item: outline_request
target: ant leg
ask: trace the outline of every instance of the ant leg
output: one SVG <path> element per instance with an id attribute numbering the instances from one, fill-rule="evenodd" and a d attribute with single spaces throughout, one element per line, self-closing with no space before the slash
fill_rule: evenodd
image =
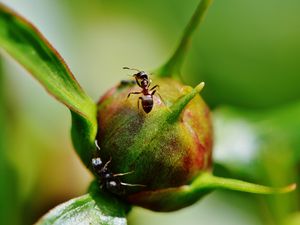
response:
<path id="1" fill-rule="evenodd" d="M 127 97 L 128 98 L 129 98 L 131 94 L 141 94 L 143 92 L 130 92 Z"/>
<path id="2" fill-rule="evenodd" d="M 141 87 L 141 84 L 136 76 L 135 75 L 135 79 L 138 86 Z"/>
<path id="3" fill-rule="evenodd" d="M 146 185 L 138 184 L 132 184 L 120 182 L 120 184 L 124 186 L 135 187 L 146 187 Z"/>
<path id="4" fill-rule="evenodd" d="M 154 90 L 151 94 L 152 97 L 155 93 L 157 91 L 155 90 Z"/>
<path id="5" fill-rule="evenodd" d="M 153 86 L 150 90 L 151 91 L 157 88 L 159 88 L 159 85 L 157 85 Z"/>
<path id="6" fill-rule="evenodd" d="M 115 177 L 122 176 L 134 173 L 134 171 L 130 171 L 130 172 L 115 174 L 112 175 Z"/>
<path id="7" fill-rule="evenodd" d="M 147 87 L 149 88 L 152 82 L 152 81 L 153 80 L 149 79 Z"/>
<path id="8" fill-rule="evenodd" d="M 167 106 L 165 101 L 163 99 L 161 95 L 157 92 L 156 91 L 158 90 L 154 90 L 151 94 L 152 97 L 155 93 L 159 96 L 159 97 L 165 106 Z M 155 85 L 157 86 L 154 86 L 151 90 L 156 87 L 159 85 Z"/>
<path id="9" fill-rule="evenodd" d="M 139 111 L 140 100 L 142 103 L 142 97 L 139 97 L 137 104 L 138 105 L 138 109 Z"/>

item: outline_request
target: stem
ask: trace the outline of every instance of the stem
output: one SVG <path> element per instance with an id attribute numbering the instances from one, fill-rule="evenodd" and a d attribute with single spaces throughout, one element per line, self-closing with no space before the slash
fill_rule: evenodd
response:
<path id="1" fill-rule="evenodd" d="M 168 188 L 160 190 L 144 192 L 140 193 L 135 196 L 134 195 L 130 197 L 136 204 L 149 209 L 157 210 L 157 206 L 160 206 L 159 211 L 165 211 L 165 212 L 177 210 L 190 205 L 194 203 L 210 192 L 216 189 L 224 189 L 251 193 L 258 194 L 278 194 L 287 193 L 292 191 L 296 189 L 296 184 L 292 184 L 285 187 L 276 188 L 259 185 L 239 180 L 233 179 L 228 178 L 216 177 L 208 171 L 199 175 L 191 184 L 178 187 Z"/>
<path id="2" fill-rule="evenodd" d="M 198 191 L 202 192 L 201 191 L 206 188 L 211 189 L 225 189 L 244 192 L 260 194 L 274 194 L 287 193 L 292 191 L 296 189 L 296 184 L 291 184 L 285 187 L 281 187 L 277 188 L 275 187 L 271 187 L 255 184 L 239 180 L 233 179 L 228 178 L 216 177 L 209 173 L 205 173 L 201 175 L 192 183 L 191 187 L 193 191 L 197 192 Z"/>
<path id="3" fill-rule="evenodd" d="M 205 15 L 208 8 L 212 2 L 212 0 L 201 0 L 195 12 L 187 26 L 184 32 L 180 42 L 175 52 L 174 53 L 166 63 L 157 70 L 156 69 L 155 74 L 160 77 L 171 77 L 175 78 L 180 79 L 180 73 L 182 66 L 184 60 L 188 49 L 190 45 L 192 36 L 202 20 L 203 20 Z"/>

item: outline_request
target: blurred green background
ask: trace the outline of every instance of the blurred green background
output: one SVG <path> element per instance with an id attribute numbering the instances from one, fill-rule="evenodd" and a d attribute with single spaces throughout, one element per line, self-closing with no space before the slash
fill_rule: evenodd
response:
<path id="1" fill-rule="evenodd" d="M 207 82 L 202 95 L 214 112 L 215 136 L 214 156 L 215 160 L 215 174 L 276 186 L 299 182 L 300 156 L 300 0 L 294 0 L 243 0 L 215 0 L 203 24 L 195 36 L 182 73 L 186 84 L 193 85 L 201 81 Z M 121 67 L 126 66 L 150 70 L 159 67 L 173 52 L 184 29 L 199 0 L 181 1 L 177 0 L 153 1 L 138 0 L 125 1 L 117 0 L 113 1 L 101 0 L 80 1 L 36 0 L 27 1 L 17 0 L 0 0 L 24 16 L 37 26 L 40 30 L 62 55 L 82 86 L 95 101 L 109 88 L 128 75 Z M 49 209 L 62 202 L 85 193 L 92 177 L 82 164 L 72 148 L 69 131 L 71 122 L 68 110 L 52 98 L 15 62 L 5 54 L 1 54 L 0 79 L 0 216 L 0 224 L 31 224 Z M 215 191 L 193 206 L 173 213 L 155 213 L 135 207 L 129 216 L 129 225 L 167 224 L 256 225 L 265 224 L 300 225 L 300 200 L 299 191 L 283 196 L 261 196 L 220 191 Z"/>

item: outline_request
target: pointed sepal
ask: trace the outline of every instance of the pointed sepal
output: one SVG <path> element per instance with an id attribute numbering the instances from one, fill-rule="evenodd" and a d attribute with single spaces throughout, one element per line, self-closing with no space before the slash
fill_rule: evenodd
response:
<path id="1" fill-rule="evenodd" d="M 285 187 L 275 188 L 251 183 L 239 180 L 219 177 L 215 177 L 214 175 L 209 172 L 205 172 L 200 174 L 191 184 L 178 187 L 174 188 L 169 188 L 158 190 L 138 193 L 129 197 L 129 201 L 134 204 L 156 211 L 172 211 L 177 210 L 190 205 L 194 203 L 210 192 L 217 189 L 224 189 L 243 192 L 258 194 L 281 194 L 290 192 L 296 189 L 296 184 L 292 184 Z"/>

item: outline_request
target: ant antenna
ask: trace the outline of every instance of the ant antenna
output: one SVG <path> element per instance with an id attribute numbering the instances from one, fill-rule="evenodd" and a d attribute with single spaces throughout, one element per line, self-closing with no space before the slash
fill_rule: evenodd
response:
<path id="1" fill-rule="evenodd" d="M 95 143 L 96 147 L 100 152 L 100 148 L 98 144 L 98 140 L 96 138 Z"/>
<path id="2" fill-rule="evenodd" d="M 123 67 L 123 69 L 132 70 L 140 72 L 140 70 L 138 69 L 126 67 Z"/>

